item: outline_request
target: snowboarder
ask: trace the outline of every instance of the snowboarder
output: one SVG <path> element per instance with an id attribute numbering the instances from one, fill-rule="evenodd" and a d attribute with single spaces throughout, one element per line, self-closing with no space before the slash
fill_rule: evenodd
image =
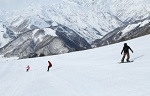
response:
<path id="1" fill-rule="evenodd" d="M 133 54 L 133 50 L 130 48 L 131 47 L 126 44 L 128 43 L 124 43 L 123 50 L 122 48 L 121 54 L 124 52 L 123 56 L 121 60 L 121 62 L 124 62 L 125 57 L 127 56 L 127 57 L 126 61 L 129 62 L 130 62 L 129 58 L 130 60 L 129 48 L 132 52 Z"/>
<path id="2" fill-rule="evenodd" d="M 49 71 L 49 68 L 52 67 L 52 64 L 49 60 L 48 62 L 48 70 L 46 71 Z"/>
<path id="3" fill-rule="evenodd" d="M 30 66 L 29 65 L 25 68 L 27 68 L 26 72 L 28 72 L 30 70 Z"/>

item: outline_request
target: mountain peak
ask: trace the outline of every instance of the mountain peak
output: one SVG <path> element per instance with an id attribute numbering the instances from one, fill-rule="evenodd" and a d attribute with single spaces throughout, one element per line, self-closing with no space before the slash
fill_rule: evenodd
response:
<path id="1" fill-rule="evenodd" d="M 1 11 L 0 14 L 2 22 L 6 21 L 6 28 L 10 30 L 5 32 L 8 34 L 9 32 L 12 35 L 16 34 L 17 38 L 24 33 L 28 34 L 29 33 L 31 34 L 35 29 L 39 30 L 38 32 L 42 34 L 44 34 L 45 30 L 44 29 L 46 28 L 54 30 L 56 33 L 55 37 L 60 37 L 69 44 L 73 45 L 73 46 L 75 50 L 88 48 L 92 47 L 89 45 L 92 44 L 95 40 L 99 39 L 101 40 L 104 36 L 112 31 L 117 28 L 123 27 L 138 20 L 141 20 L 150 16 L 149 4 L 148 1 L 142 0 L 109 0 L 64 0 L 63 2 L 58 4 L 46 6 L 44 6 L 41 4 L 31 4 L 26 8 L 22 11 L 18 11 L 7 14 L 6 13 Z M 51 38 L 50 34 L 47 36 L 42 37 L 44 38 Z M 32 43 L 32 40 L 28 40 L 30 41 L 26 43 Z M 25 38 L 24 40 L 26 40 L 27 36 L 27 34 Z M 147 2 L 148 4 L 147 4 L 144 2 Z M 41 39 L 38 41 L 42 41 Z"/>

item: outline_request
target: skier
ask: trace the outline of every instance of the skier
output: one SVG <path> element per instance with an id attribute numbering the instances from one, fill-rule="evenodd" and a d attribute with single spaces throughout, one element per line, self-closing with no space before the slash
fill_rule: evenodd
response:
<path id="1" fill-rule="evenodd" d="M 30 68 L 29 64 L 26 68 L 27 68 L 26 72 L 28 72 Z"/>
<path id="2" fill-rule="evenodd" d="M 52 64 L 49 60 L 48 62 L 49 66 L 48 64 L 48 70 L 46 71 L 49 71 L 49 68 L 52 67 Z"/>
<path id="3" fill-rule="evenodd" d="M 121 62 L 124 62 L 125 57 L 127 56 L 127 57 L 126 61 L 129 62 L 130 62 L 129 58 L 130 60 L 129 48 L 132 52 L 133 54 L 133 50 L 130 48 L 131 47 L 126 44 L 128 43 L 124 43 L 123 50 L 122 48 L 121 54 L 124 52 L 123 56 L 121 60 Z"/>

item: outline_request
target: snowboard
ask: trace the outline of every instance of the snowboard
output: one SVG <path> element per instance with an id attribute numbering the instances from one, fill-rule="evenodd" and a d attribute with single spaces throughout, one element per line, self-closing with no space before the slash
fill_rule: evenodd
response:
<path id="1" fill-rule="evenodd" d="M 119 64 L 124 63 L 130 63 L 135 61 L 130 61 L 128 62 L 118 62 Z"/>

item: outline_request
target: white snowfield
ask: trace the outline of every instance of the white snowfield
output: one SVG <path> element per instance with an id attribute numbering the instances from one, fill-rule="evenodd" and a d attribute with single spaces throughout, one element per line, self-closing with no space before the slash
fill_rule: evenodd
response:
<path id="1" fill-rule="evenodd" d="M 133 49 L 134 53 L 131 53 L 131 60 L 135 61 L 131 63 L 127 63 L 119 64 L 122 57 L 121 52 L 124 42 L 103 47 L 82 51 L 75 52 L 59 55 L 43 57 L 38 58 L 26 59 L 19 60 L 12 58 L 0 58 L 0 96 L 150 96 L 150 44 L 149 46 L 150 38 L 150 34 L 130 41 L 125 42 Z M 50 60 L 53 65 L 49 72 L 47 72 L 48 60 Z M 27 65 L 30 65 L 31 69 L 27 73 L 26 70 Z"/>

